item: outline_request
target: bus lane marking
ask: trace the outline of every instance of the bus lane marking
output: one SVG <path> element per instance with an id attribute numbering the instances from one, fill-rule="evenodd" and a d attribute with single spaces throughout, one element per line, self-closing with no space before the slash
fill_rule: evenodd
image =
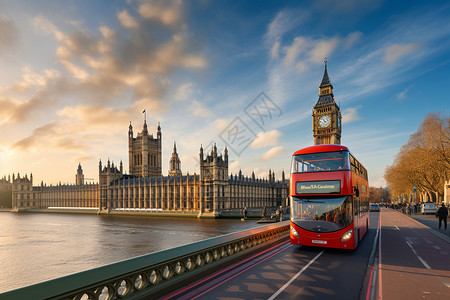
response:
<path id="1" fill-rule="evenodd" d="M 268 300 L 272 300 L 274 299 L 284 290 L 297 278 L 315 261 L 323 254 L 325 250 L 323 250 L 318 254 L 306 265 L 295 275 L 285 284 L 274 294 L 269 298 L 268 299 Z"/>
<path id="2" fill-rule="evenodd" d="M 450 283 L 442 280 L 441 281 L 446 287 L 450 288 Z"/>
<path id="3" fill-rule="evenodd" d="M 198 281 L 188 285 L 165 296 L 158 299 L 167 300 L 177 297 L 177 299 L 195 299 L 201 296 L 217 287 L 235 277 L 261 263 L 292 246 L 288 241 L 286 241 L 272 247 L 236 263 L 208 276 Z M 208 287 L 207 289 L 198 294 L 190 295 L 195 292 L 198 286 Z M 231 275 L 227 277 L 227 273 L 228 271 Z M 252 263 L 255 259 L 257 261 Z M 179 295 L 185 293 L 186 295 Z"/>
<path id="4" fill-rule="evenodd" d="M 413 247 L 409 241 L 406 241 L 406 242 L 413 252 L 422 263 L 427 269 L 431 269 L 431 268 L 418 254 Z"/>

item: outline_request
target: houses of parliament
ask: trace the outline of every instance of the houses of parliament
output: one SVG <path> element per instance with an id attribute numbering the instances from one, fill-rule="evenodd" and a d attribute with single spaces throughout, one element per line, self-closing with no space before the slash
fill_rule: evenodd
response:
<path id="1" fill-rule="evenodd" d="M 135 135 L 131 121 L 128 130 L 128 157 L 129 169 L 127 175 L 123 169 L 123 163 L 116 164 L 108 160 L 105 164 L 100 160 L 98 166 L 98 183 L 85 183 L 82 167 L 79 163 L 75 176 L 75 184 L 47 185 L 43 183 L 33 187 L 33 176 L 22 176 L 18 174 L 11 177 L 0 179 L 0 190 L 10 186 L 12 197 L 12 211 L 40 209 L 67 209 L 90 210 L 103 213 L 124 212 L 137 212 L 153 214 L 180 213 L 209 217 L 222 217 L 234 212 L 240 212 L 245 206 L 249 209 L 260 209 L 265 206 L 272 207 L 284 206 L 288 195 L 289 179 L 285 178 L 284 170 L 278 180 L 270 169 L 266 178 L 256 178 L 254 172 L 249 176 L 244 176 L 241 171 L 234 175 L 229 173 L 229 155 L 226 146 L 223 153 L 219 153 L 215 144 L 206 154 L 201 146 L 199 150 L 199 173 L 183 173 L 175 142 L 174 143 L 167 176 L 162 175 L 162 129 L 158 123 L 156 135 L 149 132 L 145 119 L 141 131 Z M 312 111 L 314 144 L 339 144 L 341 135 L 341 111 L 335 102 L 325 59 L 325 68 L 323 78 L 319 88 L 319 98 Z"/>

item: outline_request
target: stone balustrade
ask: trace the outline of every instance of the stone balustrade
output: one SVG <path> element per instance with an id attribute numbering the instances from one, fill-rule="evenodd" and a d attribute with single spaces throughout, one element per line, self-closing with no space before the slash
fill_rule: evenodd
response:
<path id="1" fill-rule="evenodd" d="M 96 300 L 125 299 L 156 298 L 212 272 L 253 253 L 280 239 L 288 239 L 289 229 L 289 220 L 272 225 L 259 227 L 253 229 L 221 236 L 141 256 L 93 269 L 0 294 L 0 299 L 72 299 L 76 300 L 85 299 Z M 179 234 L 183 234 L 181 227 Z"/>

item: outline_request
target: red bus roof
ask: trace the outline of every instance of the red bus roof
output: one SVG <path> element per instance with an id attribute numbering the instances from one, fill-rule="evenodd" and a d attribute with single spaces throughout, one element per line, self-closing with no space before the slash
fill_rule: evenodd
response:
<path id="1" fill-rule="evenodd" d="M 292 154 L 294 155 L 307 154 L 324 152 L 343 151 L 349 151 L 349 150 L 346 146 L 330 144 L 325 144 L 327 145 L 319 145 L 307 147 L 299 150 L 298 150 Z"/>

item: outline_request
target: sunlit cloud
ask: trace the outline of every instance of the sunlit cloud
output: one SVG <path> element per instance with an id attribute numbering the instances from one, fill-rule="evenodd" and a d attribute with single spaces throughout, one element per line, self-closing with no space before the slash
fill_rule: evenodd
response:
<path id="1" fill-rule="evenodd" d="M 128 110 L 119 109 L 115 109 L 107 107 L 99 106 L 94 106 L 80 105 L 75 107 L 67 107 L 57 112 L 57 114 L 65 119 L 73 119 L 85 126 L 104 126 L 109 128 L 118 126 L 119 128 L 123 128 L 126 123 L 131 119 L 132 113 Z"/>
<path id="2" fill-rule="evenodd" d="M 282 133 L 278 130 L 270 130 L 272 131 L 263 132 L 259 132 L 255 138 L 250 145 L 251 148 L 254 149 L 264 148 L 265 147 L 277 145 L 279 144 L 279 138 L 281 137 Z"/>
<path id="3" fill-rule="evenodd" d="M 205 117 L 209 117 L 212 114 L 210 110 L 205 107 L 202 103 L 196 100 L 193 100 L 189 109 L 195 116 Z"/>
<path id="4" fill-rule="evenodd" d="M 261 158 L 262 158 L 263 161 L 267 161 L 272 159 L 279 155 L 282 155 L 286 153 L 287 151 L 285 147 L 283 146 L 277 146 L 272 148 L 263 154 Z"/>
<path id="5" fill-rule="evenodd" d="M 229 166 L 229 171 L 231 175 L 231 173 L 233 174 L 237 174 L 239 172 L 240 168 L 240 163 L 239 161 L 236 161 L 232 162 Z"/>
<path id="6" fill-rule="evenodd" d="M 181 0 L 165 1 L 158 0 L 160 1 L 149 2 L 141 4 L 138 10 L 139 14 L 144 18 L 159 21 L 165 25 L 172 26 L 179 26 L 182 20 L 182 4 Z"/>
<path id="7" fill-rule="evenodd" d="M 348 108 L 343 111 L 342 120 L 342 122 L 347 124 L 352 122 L 357 121 L 361 119 L 359 115 L 358 111 L 361 107 L 362 106 L 358 106 L 356 107 L 352 107 Z"/>
<path id="8" fill-rule="evenodd" d="M 138 26 L 138 24 L 136 20 L 129 14 L 127 10 L 124 10 L 117 14 L 117 16 L 119 20 L 122 25 L 123 26 L 127 28 L 137 28 Z"/>
<path id="9" fill-rule="evenodd" d="M 186 83 L 178 87 L 175 93 L 174 98 L 176 100 L 183 101 L 188 99 L 192 94 L 192 83 Z"/>

